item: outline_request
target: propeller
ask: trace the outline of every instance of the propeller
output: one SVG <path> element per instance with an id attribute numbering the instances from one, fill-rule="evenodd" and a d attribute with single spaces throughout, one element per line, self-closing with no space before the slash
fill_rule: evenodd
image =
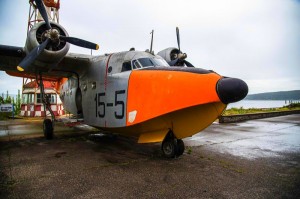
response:
<path id="1" fill-rule="evenodd" d="M 60 35 L 59 38 L 65 41 L 77 46 L 86 48 L 94 50 L 98 50 L 99 49 L 99 45 L 85 40 L 73 37 L 69 37 Z"/>
<path id="2" fill-rule="evenodd" d="M 50 39 L 48 37 L 43 43 L 35 47 L 21 62 L 17 67 L 17 69 L 21 72 L 23 72 L 37 57 L 45 48 L 49 42 Z"/>
<path id="3" fill-rule="evenodd" d="M 18 71 L 23 72 L 21 71 L 26 71 L 28 68 L 35 60 L 46 47 L 49 42 L 56 43 L 58 39 L 59 40 L 65 41 L 77 46 L 86 48 L 94 50 L 98 50 L 99 49 L 99 45 L 85 40 L 73 37 L 64 36 L 59 34 L 59 31 L 51 26 L 44 4 L 41 0 L 34 0 L 36 4 L 37 8 L 45 22 L 47 28 L 44 35 L 46 37 L 44 41 L 39 45 L 32 50 L 21 62 L 17 67 Z"/>
<path id="4" fill-rule="evenodd" d="M 180 48 L 180 40 L 179 29 L 180 28 L 176 27 L 176 31 L 177 41 L 179 53 L 180 51 L 181 53 Z"/>
<path id="5" fill-rule="evenodd" d="M 182 64 L 184 64 L 188 67 L 194 67 L 191 63 L 184 59 L 188 58 L 186 53 L 182 53 L 180 49 L 180 38 L 179 29 L 180 28 L 176 27 L 176 32 L 178 48 L 178 52 L 176 56 L 175 57 L 177 58 L 169 62 L 169 65 L 172 66 L 185 66 Z"/>
<path id="6" fill-rule="evenodd" d="M 47 26 L 47 28 L 48 30 L 52 28 L 48 18 L 48 15 L 45 8 L 43 3 L 42 0 L 35 0 L 36 5 L 38 9 L 38 11 L 39 11 Z"/>

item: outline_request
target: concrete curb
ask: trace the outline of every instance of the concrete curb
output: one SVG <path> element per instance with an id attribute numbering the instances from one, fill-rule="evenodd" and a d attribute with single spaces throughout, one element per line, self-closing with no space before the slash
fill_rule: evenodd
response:
<path id="1" fill-rule="evenodd" d="M 270 112 L 260 113 L 246 114 L 227 116 L 219 116 L 219 123 L 230 123 L 239 122 L 247 120 L 259 119 L 273 117 L 288 115 L 293 114 L 300 114 L 300 110 L 294 110 L 292 111 L 286 111 Z"/>

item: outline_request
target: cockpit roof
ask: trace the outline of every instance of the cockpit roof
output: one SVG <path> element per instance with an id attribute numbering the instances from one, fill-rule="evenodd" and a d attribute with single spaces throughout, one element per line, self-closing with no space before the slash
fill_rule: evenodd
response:
<path id="1" fill-rule="evenodd" d="M 129 61 L 135 59 L 143 58 L 147 57 L 152 58 L 158 57 L 162 59 L 159 55 L 154 55 L 148 52 L 140 51 L 127 51 L 126 53 L 125 51 L 124 61 Z"/>
<path id="2" fill-rule="evenodd" d="M 117 73 L 143 68 L 147 67 L 162 66 L 169 66 L 165 60 L 160 56 L 158 55 L 154 55 L 148 52 L 140 51 L 127 51 L 125 52 L 121 52 L 113 54 L 110 59 L 109 64 L 112 68 L 111 72 L 112 74 Z"/>

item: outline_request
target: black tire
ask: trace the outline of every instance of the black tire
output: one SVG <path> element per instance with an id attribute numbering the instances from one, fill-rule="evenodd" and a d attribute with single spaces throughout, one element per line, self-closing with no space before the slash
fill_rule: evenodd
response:
<path id="1" fill-rule="evenodd" d="M 182 155 L 184 153 L 185 147 L 184 142 L 180 139 L 178 139 L 177 142 L 177 152 L 176 156 L 178 157 Z"/>
<path id="2" fill-rule="evenodd" d="M 52 121 L 49 119 L 45 119 L 43 123 L 43 127 L 44 137 L 48 140 L 53 139 L 53 128 Z"/>
<path id="3" fill-rule="evenodd" d="M 177 144 L 174 139 L 165 139 L 162 144 L 162 149 L 163 155 L 167 158 L 174 158 L 176 156 L 177 150 Z"/>

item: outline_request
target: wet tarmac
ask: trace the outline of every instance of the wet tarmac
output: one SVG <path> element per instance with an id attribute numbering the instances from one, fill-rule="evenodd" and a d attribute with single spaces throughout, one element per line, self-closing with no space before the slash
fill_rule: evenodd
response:
<path id="1" fill-rule="evenodd" d="M 43 135 L 42 123 L 43 119 L 41 118 L 25 118 L 21 119 L 12 119 L 8 120 L 0 121 L 0 140 L 7 140 L 8 136 L 11 139 L 17 138 L 17 139 L 29 137 L 42 137 Z M 60 135 L 60 134 L 64 134 L 80 132 L 80 133 L 85 132 L 90 132 L 92 133 L 96 131 L 97 132 L 98 130 L 94 128 L 76 121 L 78 120 L 74 119 L 70 119 L 67 117 L 63 117 L 58 119 L 58 122 L 55 123 L 55 129 L 54 133 Z"/>
<path id="2" fill-rule="evenodd" d="M 187 146 L 205 146 L 217 152 L 225 154 L 227 153 L 242 158 L 253 159 L 265 157 L 272 157 L 281 156 L 282 153 L 300 153 L 300 114 L 291 115 L 264 119 L 254 120 L 238 123 L 219 124 L 215 122 L 209 127 L 200 133 L 195 135 L 191 138 L 184 139 Z"/>
<path id="3" fill-rule="evenodd" d="M 248 121 L 239 123 L 235 123 L 219 124 L 218 122 L 214 122 L 210 127 L 190 138 L 184 139 L 185 145 L 188 146 L 205 146 L 217 152 L 225 154 L 227 153 L 242 158 L 252 159 L 266 157 L 274 157 L 279 156 L 283 153 L 296 152 L 300 152 L 300 115 L 298 114 L 293 115 Z M 42 131 L 41 119 L 32 119 L 0 121 L 0 137 L 4 138 L 8 136 L 25 137 L 29 135 L 37 137 L 43 136 Z M 73 133 L 77 131 L 84 132 L 96 133 L 98 130 L 92 127 L 78 123 L 73 119 L 64 118 L 59 120 L 59 124 L 55 126 L 55 134 L 67 134 L 69 131 Z"/>
<path id="4" fill-rule="evenodd" d="M 160 144 L 137 144 L 135 139 L 123 137 L 104 136 L 93 128 L 64 117 L 55 126 L 55 138 L 50 141 L 44 140 L 42 132 L 42 119 L 27 119 L 0 121 L 0 198 L 248 198 L 300 198 L 300 114 L 286 116 L 229 124 L 214 123 L 202 132 L 184 140 L 186 147 L 185 153 L 178 159 L 164 159 L 160 151 Z"/>

